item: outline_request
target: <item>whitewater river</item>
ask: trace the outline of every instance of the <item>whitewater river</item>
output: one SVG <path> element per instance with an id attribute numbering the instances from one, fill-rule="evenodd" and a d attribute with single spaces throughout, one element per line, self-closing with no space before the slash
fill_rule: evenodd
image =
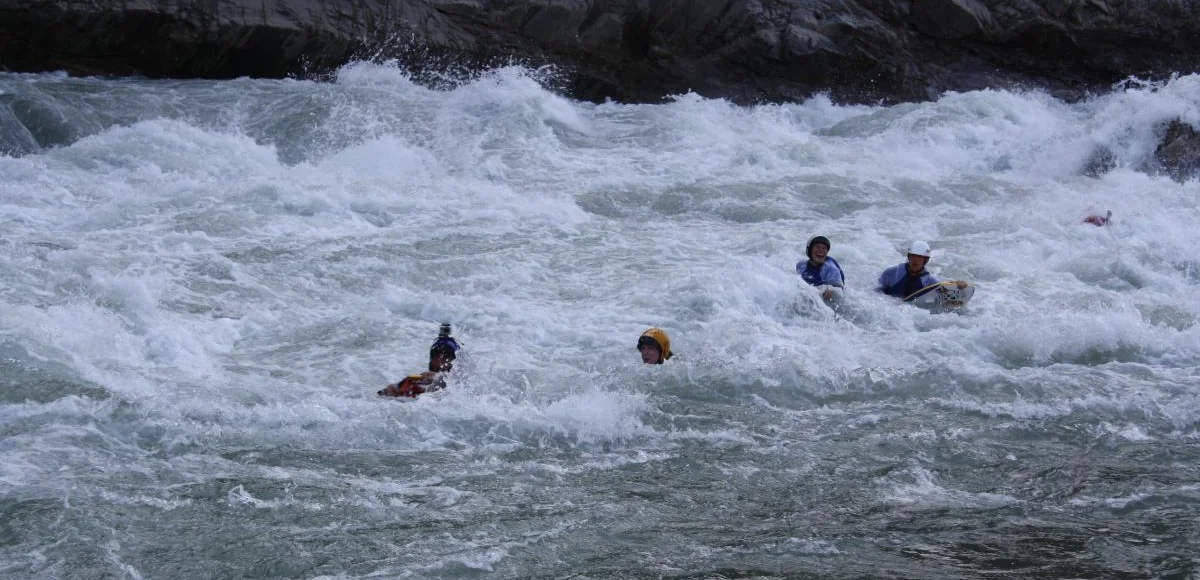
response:
<path id="1" fill-rule="evenodd" d="M 974 92 L 898 106 L 841 106 L 819 97 L 801 104 L 742 107 L 685 94 L 662 106 L 576 103 L 544 89 L 535 72 L 512 67 L 438 90 L 418 86 L 392 65 L 344 67 L 333 82 L 246 80 L 216 82 L 78 79 L 59 75 L 0 75 L 0 578 L 140 579 L 219 578 L 1196 578 L 1200 565 L 1200 186 L 1142 172 L 1165 122 L 1179 118 L 1200 127 L 1200 76 L 1126 87 L 1081 103 L 1065 103 L 1042 93 Z M 977 284 L 975 298 L 962 313 L 932 314 L 874 292 L 875 281 L 915 238 L 933 245 L 932 273 Z M 450 322 L 464 348 L 447 391 L 408 402 L 376 398 L 379 387 L 423 368 L 440 322 Z M 832 311 L 794 273 L 808 237 L 825 234 L 848 279 L 845 305 Z M 676 357 L 663 366 L 640 365 L 636 337 L 651 325 L 668 330 Z M 1097 148 L 1109 149 L 1117 167 L 1098 179 L 1082 175 Z M 1080 224 L 1089 208 L 1114 211 L 1110 228 Z"/>

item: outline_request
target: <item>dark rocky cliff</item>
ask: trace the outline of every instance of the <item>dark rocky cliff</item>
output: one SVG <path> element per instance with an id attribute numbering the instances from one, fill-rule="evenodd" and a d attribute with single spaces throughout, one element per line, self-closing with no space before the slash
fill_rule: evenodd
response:
<path id="1" fill-rule="evenodd" d="M 423 67 L 482 67 L 512 59 L 529 65 L 556 64 L 566 93 L 580 99 L 652 102 L 687 90 L 744 103 L 795 100 L 825 89 L 840 101 L 923 100 L 946 90 L 1023 86 L 1045 88 L 1068 98 L 1090 91 L 1102 91 L 1126 76 L 1157 77 L 1200 69 L 1200 3 L 1169 0 L 559 0 L 0 0 L 0 68 L 12 71 L 68 70 L 72 73 L 216 78 L 320 75 L 353 58 L 398 57 L 419 74 Z"/>

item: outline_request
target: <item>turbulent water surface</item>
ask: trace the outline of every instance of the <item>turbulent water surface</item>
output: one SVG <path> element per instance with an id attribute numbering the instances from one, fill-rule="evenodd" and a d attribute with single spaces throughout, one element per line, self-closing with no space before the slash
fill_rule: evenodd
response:
<path id="1" fill-rule="evenodd" d="M 7 578 L 1190 578 L 1200 570 L 1200 201 L 1200 185 L 1140 173 L 1163 123 L 1177 117 L 1200 126 L 1200 76 L 1066 104 L 1042 93 L 974 92 L 892 107 L 839 106 L 819 97 L 803 104 L 744 108 L 687 94 L 658 106 L 574 103 L 545 90 L 530 71 L 506 68 L 440 91 L 417 86 L 393 66 L 353 65 L 331 83 L 292 81 L 162 82 L 0 74 L 0 576 Z M 962 313 L 933 314 L 873 292 L 875 281 L 914 238 L 931 242 L 935 275 L 975 282 L 976 297 Z M 465 346 L 447 390 L 408 403 L 377 398 L 376 389 L 425 366 L 428 348 L 443 320 Z M 794 273 L 807 238 L 826 234 L 848 278 L 845 303 L 831 310 Z M 650 325 L 667 329 L 677 356 L 663 366 L 640 365 L 636 337 Z M 1099 148 L 1110 150 L 1118 167 L 1097 180 L 1081 173 Z M 1109 228 L 1080 224 L 1090 208 L 1115 212 Z"/>

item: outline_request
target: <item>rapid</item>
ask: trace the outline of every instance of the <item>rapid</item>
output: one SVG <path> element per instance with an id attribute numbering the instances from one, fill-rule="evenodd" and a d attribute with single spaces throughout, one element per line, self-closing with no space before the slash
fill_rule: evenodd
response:
<path id="1" fill-rule="evenodd" d="M 920 105 L 846 106 L 818 96 L 800 104 L 742 107 L 685 93 L 660 106 L 576 102 L 554 94 L 552 71 L 506 67 L 437 88 L 419 85 L 392 63 L 344 66 L 333 80 L 150 81 L 0 73 L 0 578 L 1196 578 L 1200 560 L 1200 185 L 1134 170 L 1152 156 L 1161 124 L 1177 118 L 1200 128 L 1200 76 L 1118 86 L 1112 93 L 1069 104 L 1039 91 L 950 93 Z M 875 280 L 917 238 L 933 245 L 932 273 L 976 284 L 975 300 L 960 313 L 933 314 L 874 292 Z M 450 322 L 464 348 L 447 389 L 409 402 L 378 398 L 377 389 L 423 367 L 440 322 Z M 833 311 L 794 272 L 809 237 L 825 234 L 847 277 L 846 302 Z M 663 366 L 641 365 L 636 337 L 651 325 L 668 331 L 676 357 Z M 1098 178 L 1081 175 L 1094 150 L 1110 150 L 1117 167 Z M 1110 227 L 1080 224 L 1091 209 L 1113 211 Z"/>

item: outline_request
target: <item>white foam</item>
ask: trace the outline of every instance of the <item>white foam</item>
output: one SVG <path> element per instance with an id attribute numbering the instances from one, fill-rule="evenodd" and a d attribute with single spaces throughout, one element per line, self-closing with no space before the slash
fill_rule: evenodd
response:
<path id="1" fill-rule="evenodd" d="M 536 71 L 508 67 L 444 89 L 421 88 L 395 66 L 358 64 L 341 70 L 337 82 L 137 83 L 136 111 L 113 99 L 103 119 L 118 118 L 42 154 L 0 158 L 0 315 L 3 337 L 22 345 L 33 359 L 59 363 L 75 384 L 102 389 L 139 409 L 168 447 L 266 445 L 416 451 L 625 446 L 651 455 L 678 444 L 760 445 L 745 422 L 692 423 L 662 411 L 673 404 L 750 405 L 776 418 L 828 404 L 805 418 L 867 427 L 893 416 L 870 403 L 916 396 L 945 407 L 1018 422 L 1084 413 L 1126 440 L 1141 441 L 1195 428 L 1200 402 L 1183 388 L 1200 365 L 1199 182 L 1178 183 L 1134 170 L 1156 146 L 1156 126 L 1175 117 L 1196 123 L 1196 75 L 1067 105 L 1041 93 L 990 91 L 949 94 L 935 102 L 888 107 L 835 105 L 823 97 L 797 104 L 744 107 L 687 93 L 662 106 L 576 103 L 541 88 Z M 941 316 L 903 306 L 873 291 L 880 270 L 903 260 L 903 247 L 916 237 L 933 243 L 932 271 L 944 279 L 969 278 L 979 289 L 966 312 Z M 448 393 L 403 404 L 373 397 L 384 384 L 425 367 L 428 345 L 442 320 L 452 321 L 467 349 Z M 845 311 L 831 311 L 802 286 L 794 270 L 807 238 L 827 234 L 847 276 Z M 1003 502 L 939 489 L 935 479 L 919 475 L 893 486 L 896 501 Z M 640 366 L 634 344 L 649 325 L 670 331 L 676 358 L 659 367 Z M 1098 145 L 1113 151 L 1119 167 L 1098 179 L 1079 177 L 1080 165 Z M 1114 225 L 1099 229 L 1078 222 L 1087 206 L 1114 210 Z M 1145 413 L 1152 426 L 1112 417 L 1126 410 Z M 24 482 L 22 465 L 3 474 L 5 481 Z M 597 470 L 635 459 L 600 457 Z M 1143 399 L 1095 386 L 1108 380 Z"/>
<path id="2" fill-rule="evenodd" d="M 1018 503 L 1017 499 L 1004 494 L 982 493 L 975 493 L 945 488 L 938 484 L 936 474 L 922 467 L 913 466 L 893 474 L 879 482 L 884 489 L 884 500 L 890 503 L 923 507 L 949 507 L 987 509 Z"/>

